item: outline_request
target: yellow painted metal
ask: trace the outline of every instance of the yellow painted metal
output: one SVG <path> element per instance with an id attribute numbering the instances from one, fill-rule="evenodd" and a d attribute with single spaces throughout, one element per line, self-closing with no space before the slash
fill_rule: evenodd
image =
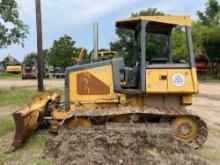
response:
<path id="1" fill-rule="evenodd" d="M 146 92 L 149 93 L 181 93 L 179 94 L 189 93 L 191 94 L 198 93 L 198 83 L 195 71 L 194 69 L 150 69 L 146 70 Z M 174 79 L 176 75 L 181 77 L 182 84 L 175 84 L 175 79 Z"/>
<path id="2" fill-rule="evenodd" d="M 78 57 L 79 58 L 75 58 L 76 61 L 78 65 L 80 62 L 81 61 L 85 58 L 86 53 L 85 49 L 82 48 L 80 51 L 80 53 Z"/>
<path id="3" fill-rule="evenodd" d="M 118 53 L 114 51 L 99 51 L 98 53 L 98 57 L 107 57 L 105 56 L 115 57 L 119 54 Z"/>
<path id="4" fill-rule="evenodd" d="M 128 29 L 132 27 L 136 27 L 131 24 L 136 24 L 143 20 L 145 21 L 152 22 L 162 23 L 175 25 L 184 26 L 191 26 L 191 22 L 192 22 L 189 16 L 137 16 L 139 17 L 134 17 L 120 20 L 116 21 L 116 26 L 120 28 L 121 27 L 127 27 Z"/>
<path id="5" fill-rule="evenodd" d="M 51 114 L 52 118 L 55 120 L 61 121 L 62 120 L 72 112 L 68 111 L 69 112 L 65 111 L 53 110 Z"/>
<path id="6" fill-rule="evenodd" d="M 34 111 L 33 111 L 30 113 L 31 114 L 26 117 L 28 118 L 25 118 L 24 123 L 24 127 L 27 127 L 25 128 L 29 127 L 35 129 L 37 128 L 38 124 L 37 120 L 38 122 L 39 112 L 40 111 L 36 110 Z"/>
<path id="7" fill-rule="evenodd" d="M 13 117 L 15 121 L 16 129 L 14 139 L 11 146 L 11 150 L 14 150 L 21 146 L 22 142 L 32 133 L 32 131 L 36 129 L 40 123 L 38 122 L 40 121 L 39 119 L 41 115 L 43 116 L 45 112 L 45 109 L 49 100 L 53 101 L 59 98 L 59 95 L 55 93 L 45 93 L 39 96 L 38 96 L 34 99 L 28 104 L 23 108 L 13 113 Z"/>
<path id="8" fill-rule="evenodd" d="M 23 115 L 25 115 L 29 113 L 30 112 L 37 110 L 41 113 L 42 112 L 43 112 L 47 102 L 50 100 L 54 100 L 59 97 L 59 94 L 55 93 L 44 93 L 36 97 L 29 103 L 23 108 L 20 110 L 16 112 L 18 112 L 22 114 Z"/>
<path id="9" fill-rule="evenodd" d="M 198 82 L 197 77 L 197 73 L 196 68 L 192 68 L 191 71 L 193 84 L 194 86 L 195 93 L 198 93 L 199 91 Z"/>
<path id="10" fill-rule="evenodd" d="M 6 72 L 9 73 L 16 72 L 17 73 L 21 73 L 21 66 L 6 66 Z"/>
<path id="11" fill-rule="evenodd" d="M 67 123 L 67 128 L 71 129 L 78 128 L 79 127 L 88 129 L 92 127 L 92 123 L 88 120 L 83 118 L 78 118 L 74 119 L 70 119 Z"/>
<path id="12" fill-rule="evenodd" d="M 125 102 L 124 105 L 135 106 L 143 106 L 143 101 L 144 97 L 148 97 L 146 96 L 136 95 L 134 96 L 126 96 L 124 102 Z"/>
<path id="13" fill-rule="evenodd" d="M 168 75 L 168 71 L 163 69 L 149 69 L 151 70 L 147 70 L 146 80 L 147 84 L 146 82 L 147 88 L 147 93 L 166 93 L 168 90 L 168 84 L 167 80 L 162 80 L 161 81 L 160 76 L 166 76 Z"/>
<path id="14" fill-rule="evenodd" d="M 172 122 L 173 134 L 176 139 L 182 141 L 186 142 L 190 142 L 194 140 L 198 135 L 198 126 L 196 122 L 196 120 L 191 117 L 185 116 L 181 116 L 183 117 L 178 117 Z"/>
<path id="15" fill-rule="evenodd" d="M 182 104 L 185 105 L 191 105 L 192 103 L 192 95 L 191 94 L 189 95 L 183 95 L 182 98 Z"/>
<path id="16" fill-rule="evenodd" d="M 87 69 L 70 73 L 69 77 L 70 95 L 70 102 L 73 103 L 77 102 L 78 101 L 87 101 L 106 100 L 114 100 L 118 98 L 116 93 L 114 92 L 113 85 L 113 84 L 112 65 L 106 65 L 104 66 L 97 67 L 95 68 Z M 92 75 L 101 81 L 107 86 L 109 87 L 110 91 L 110 93 L 105 95 L 81 95 L 77 93 L 77 75 L 81 73 L 88 73 Z"/>

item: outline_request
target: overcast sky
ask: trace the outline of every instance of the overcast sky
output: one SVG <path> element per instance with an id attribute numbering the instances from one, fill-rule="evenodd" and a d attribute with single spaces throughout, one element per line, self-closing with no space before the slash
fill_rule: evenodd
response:
<path id="1" fill-rule="evenodd" d="M 54 40 L 57 39 L 65 34 L 70 35 L 76 42 L 76 46 L 80 47 L 84 47 L 90 50 L 92 49 L 92 22 L 99 22 L 99 48 L 109 48 L 109 42 L 117 39 L 115 32 L 115 20 L 123 18 L 129 17 L 132 12 L 135 12 L 149 8 L 157 8 L 158 10 L 171 15 L 190 15 L 192 19 L 196 19 L 196 11 L 200 10 L 204 10 L 205 4 L 207 0 L 133 0 L 41 0 L 42 6 L 43 41 L 43 48 L 50 48 L 52 45 Z M 17 0 L 19 7 L 21 18 L 29 27 L 30 32 L 25 40 L 25 47 L 14 45 L 0 51 L 0 60 L 10 53 L 19 60 L 22 61 L 25 55 L 31 52 L 36 52 L 36 41 L 35 8 L 35 0 Z"/>

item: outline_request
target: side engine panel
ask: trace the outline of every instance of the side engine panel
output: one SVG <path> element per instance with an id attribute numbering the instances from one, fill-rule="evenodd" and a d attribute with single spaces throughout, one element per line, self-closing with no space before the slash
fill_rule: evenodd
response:
<path id="1" fill-rule="evenodd" d="M 146 92 L 149 93 L 174 93 L 185 94 L 183 93 L 191 94 L 198 93 L 198 85 L 196 72 L 195 68 L 191 69 L 150 69 L 146 70 Z"/>
<path id="2" fill-rule="evenodd" d="M 83 101 L 91 101 L 104 100 L 113 99 L 117 98 L 115 91 L 114 93 L 113 84 L 112 65 L 110 64 L 108 65 L 100 66 L 92 68 L 85 69 L 77 71 L 70 72 L 68 76 L 69 76 L 69 86 L 70 102 Z"/>

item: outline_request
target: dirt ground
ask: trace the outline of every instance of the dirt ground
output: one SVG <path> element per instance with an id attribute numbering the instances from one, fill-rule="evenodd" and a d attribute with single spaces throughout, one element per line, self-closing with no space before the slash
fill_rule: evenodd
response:
<path id="1" fill-rule="evenodd" d="M 120 131 L 120 132 L 109 130 L 100 129 L 91 129 L 87 131 L 83 130 L 76 130 L 72 131 L 66 130 L 61 130 L 58 136 L 49 140 L 46 145 L 46 149 L 43 155 L 51 156 L 56 159 L 58 165 L 59 164 L 78 165 L 82 164 L 91 165 L 101 165 L 105 164 L 114 165 L 118 164 L 123 165 L 176 165 L 174 164 L 183 165 L 193 165 L 197 164 L 202 165 L 207 165 L 208 163 L 203 159 L 191 153 L 190 149 L 184 144 L 176 141 L 168 135 L 164 135 L 164 137 L 154 135 L 144 132 Z"/>
<path id="2" fill-rule="evenodd" d="M 4 89 L 17 88 L 37 88 L 37 80 L 0 80 L 0 89 Z M 63 79 L 59 80 L 46 80 L 48 79 L 44 80 L 44 85 L 46 89 L 57 88 L 64 88 L 64 81 Z"/>
<path id="3" fill-rule="evenodd" d="M 194 113 L 201 117 L 206 121 L 208 128 L 209 133 L 207 141 L 203 146 L 198 152 L 204 157 L 210 160 L 214 160 L 215 163 L 212 164 L 220 164 L 220 84 L 206 83 L 200 83 L 200 92 L 198 96 L 194 97 L 193 104 L 190 108 L 193 112 Z"/>

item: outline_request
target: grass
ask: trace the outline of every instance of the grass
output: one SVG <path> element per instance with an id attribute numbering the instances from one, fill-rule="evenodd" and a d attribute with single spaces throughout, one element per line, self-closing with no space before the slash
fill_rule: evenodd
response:
<path id="1" fill-rule="evenodd" d="M 32 98 L 38 94 L 37 90 L 36 89 L 22 88 L 14 88 L 10 89 L 0 89 L 0 98 L 1 102 L 0 103 L 0 107 L 12 106 L 13 107 L 18 106 L 18 107 L 27 103 Z M 62 95 L 63 95 L 64 91 L 63 89 L 51 89 L 46 91 L 52 92 L 56 92 Z"/>
<path id="2" fill-rule="evenodd" d="M 199 155 L 200 155 L 205 158 L 213 162 L 220 162 L 220 155 L 219 151 L 214 148 L 207 145 L 203 145 L 203 146 L 202 148 L 198 150 Z"/>
<path id="3" fill-rule="evenodd" d="M 23 164 L 34 164 L 38 165 L 43 164 L 53 164 L 46 160 L 42 160 L 41 157 L 45 142 L 47 141 L 48 136 L 48 132 L 44 131 L 41 132 L 43 133 L 37 134 L 35 133 L 22 148 L 14 152 L 10 153 L 7 152 L 9 148 L 10 144 L 13 139 L 15 127 L 12 117 L 13 116 L 7 115 L 3 116 L 0 116 L 0 165 L 7 164 L 18 164 L 16 165 Z"/>
<path id="4" fill-rule="evenodd" d="M 7 140 L 13 138 L 13 133 L 11 133 L 7 135 L 0 139 L 0 165 L 7 164 L 26 165 L 31 165 L 29 164 L 36 165 L 49 165 L 53 164 L 51 160 L 46 159 L 42 159 L 43 154 L 44 146 L 50 135 L 49 135 L 48 131 L 44 130 L 40 130 L 42 131 L 35 132 L 26 143 L 25 143 L 23 147 L 18 150 L 17 150 L 14 152 L 7 152 L 10 145 L 10 141 Z"/>
<path id="5" fill-rule="evenodd" d="M 11 106 L 20 106 L 24 104 L 34 96 L 37 95 L 37 90 L 31 89 L 21 89 L 13 88 L 11 89 L 1 89 L 0 92 L 0 98 L 1 102 L 0 103 L 0 107 Z"/>
<path id="6" fill-rule="evenodd" d="M 9 132 L 14 130 L 15 126 L 13 119 L 11 115 L 3 115 L 1 116 L 0 117 L 0 137 L 3 136 Z"/>
<path id="7" fill-rule="evenodd" d="M 21 80 L 21 74 L 17 74 L 7 73 L 0 73 L 0 80 L 13 80 L 13 79 L 17 80 Z"/>
<path id="8" fill-rule="evenodd" d="M 200 81 L 204 82 L 208 82 L 219 83 L 220 81 L 220 73 L 217 73 L 210 71 L 206 73 L 199 76 L 198 77 Z"/>

